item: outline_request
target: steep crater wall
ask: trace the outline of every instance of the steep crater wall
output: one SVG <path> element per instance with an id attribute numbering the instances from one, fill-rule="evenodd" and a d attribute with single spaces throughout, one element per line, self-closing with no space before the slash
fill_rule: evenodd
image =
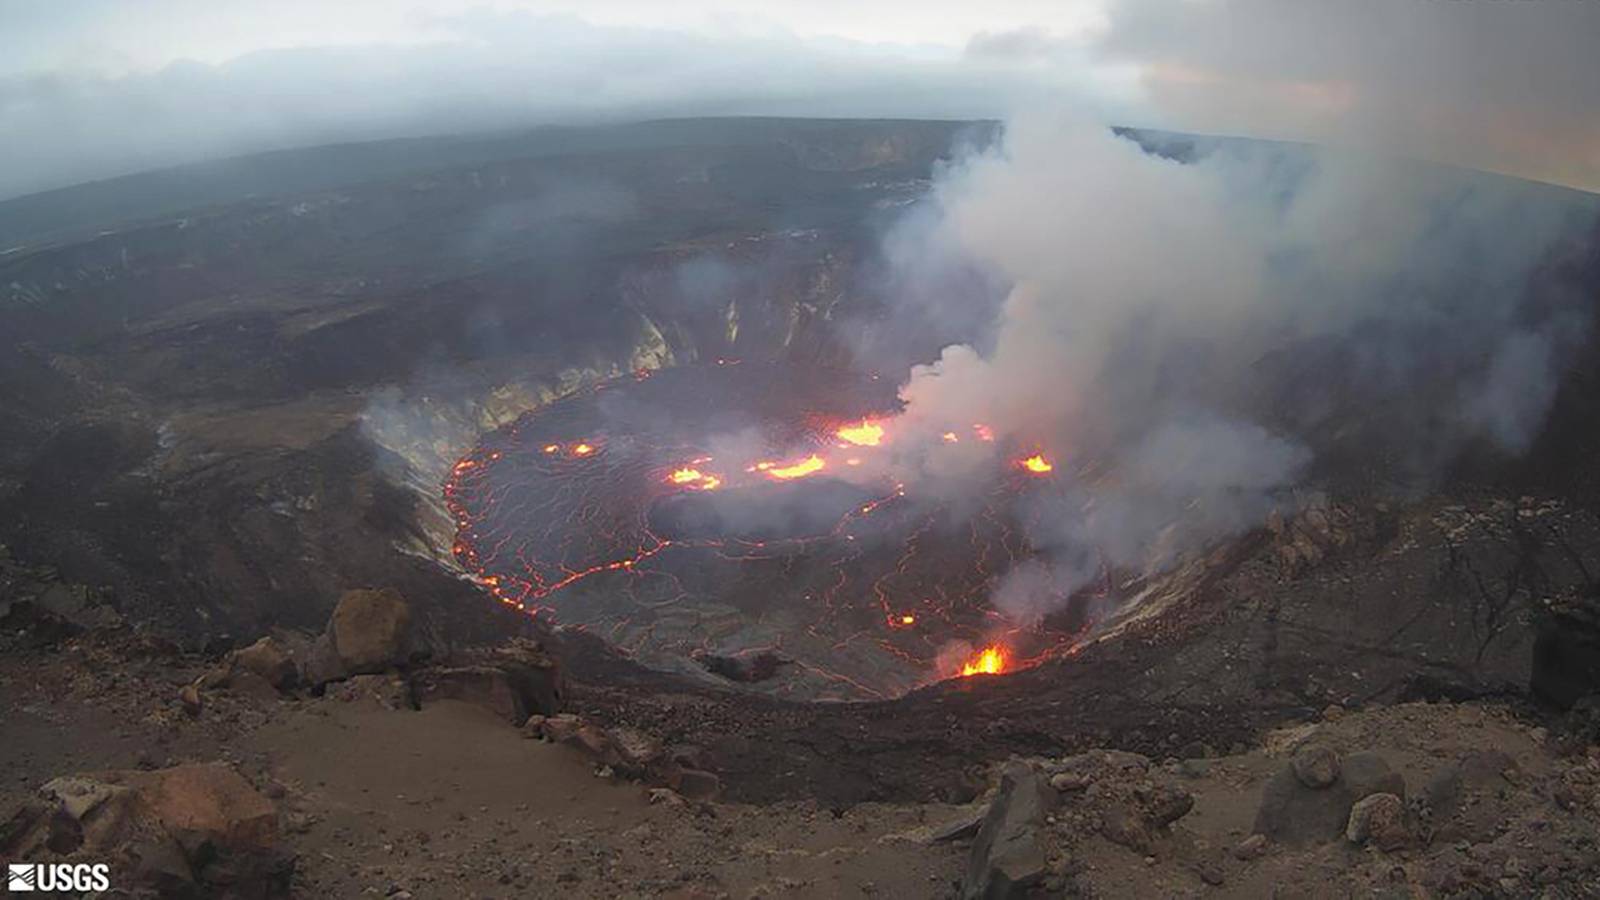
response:
<path id="1" fill-rule="evenodd" d="M 441 642 L 516 628 L 454 571 L 440 489 L 450 465 L 484 434 L 553 399 L 623 373 L 727 356 L 839 362 L 850 352 L 830 323 L 866 295 L 859 283 L 881 219 L 925 188 L 930 165 L 965 125 L 757 123 L 708 134 L 673 128 L 638 146 L 612 135 L 594 153 L 533 153 L 409 176 L 236 201 L 151 220 L 107 224 L 99 232 L 7 249 L 0 266 L 0 500 L 11 510 L 0 536 L 19 556 L 57 565 L 65 577 L 107 587 L 127 616 L 182 635 L 253 634 L 274 625 L 315 626 L 343 588 L 393 583 L 413 594 Z"/>

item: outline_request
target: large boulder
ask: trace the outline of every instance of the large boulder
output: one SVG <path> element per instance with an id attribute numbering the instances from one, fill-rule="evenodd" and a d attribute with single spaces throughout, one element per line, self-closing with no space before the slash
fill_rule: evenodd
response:
<path id="1" fill-rule="evenodd" d="M 37 862 L 110 862 L 114 883 L 120 890 L 174 897 L 286 897 L 294 859 L 278 847 L 277 813 L 273 805 L 230 766 L 214 763 L 178 766 L 156 771 L 115 771 L 63 777 L 47 783 L 0 828 L 0 856 Z"/>
<path id="2" fill-rule="evenodd" d="M 338 602 L 323 633 L 308 645 L 297 648 L 302 679 L 315 689 L 360 674 L 379 674 L 408 662 L 412 654 L 411 615 L 408 604 L 397 591 L 388 588 L 379 590 L 362 589 L 346 591 Z"/>
<path id="3" fill-rule="evenodd" d="M 252 673 L 265 681 L 274 688 L 281 691 L 293 688 L 299 679 L 298 667 L 287 649 L 270 635 L 260 639 L 248 647 L 234 651 L 229 656 L 229 664 L 231 668 Z"/>
<path id="4" fill-rule="evenodd" d="M 374 674 L 407 662 L 411 649 L 411 612 L 405 599 L 395 589 L 385 588 L 377 590 L 360 589 L 346 591 L 341 597 L 330 618 L 326 634 L 345 675 Z"/>
<path id="5" fill-rule="evenodd" d="M 1482 797 L 1507 784 L 1508 773 L 1514 777 L 1517 763 L 1501 750 L 1471 751 L 1456 762 L 1437 771 L 1422 787 L 1421 798 L 1427 809 L 1433 840 L 1438 843 L 1475 842 L 1494 840 L 1503 824 L 1502 808 L 1496 804 L 1478 802 Z"/>
<path id="6" fill-rule="evenodd" d="M 1403 799 L 1405 795 L 1404 778 L 1375 753 L 1359 752 L 1338 759 L 1337 777 L 1324 787 L 1313 787 L 1306 784 L 1293 762 L 1287 763 L 1269 779 L 1264 787 L 1253 831 L 1284 844 L 1296 846 L 1335 840 L 1344 833 L 1352 808 L 1357 801 L 1376 793 L 1391 793 Z"/>
<path id="7" fill-rule="evenodd" d="M 290 648 L 276 638 L 268 636 L 243 649 L 230 651 L 219 664 L 185 688 L 180 698 L 190 714 L 196 714 L 203 705 L 203 692 L 221 688 L 239 695 L 266 701 L 277 699 L 280 693 L 292 690 L 301 680 L 300 669 Z"/>
<path id="8" fill-rule="evenodd" d="M 1346 824 L 1345 836 L 1348 841 L 1359 846 L 1371 843 L 1387 853 L 1411 846 L 1413 840 L 1413 831 L 1407 820 L 1407 813 L 1404 802 L 1396 795 L 1389 793 L 1375 793 L 1359 800 L 1353 806 Z"/>
<path id="9" fill-rule="evenodd" d="M 1026 764 L 1014 761 L 1002 769 L 999 788 L 974 841 L 961 893 L 968 900 L 1000 900 L 1023 897 L 1046 878 L 1048 864 L 1042 838 L 1046 814 L 1056 800 L 1056 793 L 1041 774 Z"/>
<path id="10" fill-rule="evenodd" d="M 123 618 L 104 601 L 97 592 L 81 584 L 52 583 L 33 600 L 39 610 L 81 629 L 110 628 L 122 624 Z"/>
<path id="11" fill-rule="evenodd" d="M 145 802 L 164 828 L 190 846 L 203 842 L 218 847 L 235 850 L 272 847 L 278 838 L 277 813 L 272 803 L 231 767 L 223 763 L 179 765 L 165 770 L 109 773 L 108 780 L 128 786 Z"/>

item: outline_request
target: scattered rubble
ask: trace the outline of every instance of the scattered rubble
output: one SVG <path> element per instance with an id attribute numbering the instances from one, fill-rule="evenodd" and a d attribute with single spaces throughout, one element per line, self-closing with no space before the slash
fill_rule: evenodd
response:
<path id="1" fill-rule="evenodd" d="M 1420 895 L 1529 896 L 1591 882 L 1600 871 L 1600 748 L 1584 737 L 1585 703 L 1541 726 L 1524 707 L 1443 702 L 1341 707 L 1220 753 L 1199 742 L 1180 743 L 1164 758 L 1108 748 L 1013 760 L 990 771 L 995 780 L 984 802 L 959 806 L 902 804 L 893 829 L 855 818 L 860 853 L 924 859 L 942 873 L 909 892 L 906 879 L 879 876 L 864 862 L 850 889 L 977 897 L 1263 895 L 1275 889 L 1341 895 L 1403 890 Z M 412 650 L 380 672 L 321 681 L 304 675 L 314 637 L 280 632 L 204 659 L 122 629 L 93 629 L 26 652 L 27 680 L 0 677 L 8 697 L 44 678 L 51 693 L 106 690 L 110 709 L 131 716 L 153 734 L 206 736 L 224 748 L 270 723 L 425 719 L 429 710 L 462 709 L 537 759 L 540 744 L 597 777 L 568 778 L 557 791 L 632 790 L 643 808 L 678 821 L 650 845 L 664 851 L 691 837 L 727 871 L 748 853 L 800 854 L 797 843 L 757 851 L 718 831 L 717 821 L 792 822 L 799 835 L 817 827 L 813 812 L 729 804 L 723 777 L 701 749 L 666 742 L 650 729 L 597 716 L 570 696 L 560 668 L 537 641 L 515 640 L 427 657 Z M 165 896 L 278 896 L 296 883 L 311 892 L 363 885 L 388 896 L 452 893 L 425 880 L 430 849 L 458 839 L 457 866 L 504 858 L 477 850 L 508 825 L 465 817 L 411 840 L 385 834 L 373 848 L 357 843 L 319 784 L 224 762 L 192 763 L 141 750 L 125 767 L 37 780 L 43 791 L 21 796 L 0 836 L 4 852 L 34 860 L 114 858 L 123 890 Z M 502 873 L 511 889 L 599 896 L 611 882 L 583 880 L 637 847 L 637 836 L 585 831 L 598 856 L 545 872 L 526 866 Z M 774 875 L 751 876 L 734 892 L 707 870 L 690 882 L 709 895 L 807 891 L 821 860 Z M 399 882 L 375 873 L 401 871 L 382 847 L 403 845 L 418 856 Z M 486 731 L 447 735 L 443 747 L 499 740 Z M 672 884 L 639 874 L 639 894 L 669 894 Z M 419 802 L 409 781 L 396 787 L 400 809 Z"/>

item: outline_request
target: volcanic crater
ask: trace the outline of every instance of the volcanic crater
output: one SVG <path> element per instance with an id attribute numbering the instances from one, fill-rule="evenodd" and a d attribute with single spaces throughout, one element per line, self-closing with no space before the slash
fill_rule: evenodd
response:
<path id="1" fill-rule="evenodd" d="M 496 598 L 520 610 L 599 635 L 648 666 L 698 675 L 703 667 L 742 688 L 807 700 L 888 698 L 945 677 L 1026 665 L 1030 658 L 1070 648 L 1075 632 L 1061 618 L 1025 632 L 999 618 L 988 598 L 996 578 L 1030 553 L 1016 498 L 1047 486 L 1024 468 L 998 478 L 982 504 L 966 511 L 914 496 L 872 464 L 894 444 L 895 390 L 888 380 L 831 368 L 774 362 L 723 360 L 619 377 L 530 413 L 489 435 L 454 466 L 444 492 L 458 528 L 453 554 Z M 980 442 L 981 423 L 967 439 Z"/>
<path id="2" fill-rule="evenodd" d="M 0 536 L 14 554 L 106 596 L 126 620 L 201 647 L 279 628 L 319 630 L 345 589 L 393 585 L 411 601 L 420 631 L 439 652 L 525 633 L 550 642 L 570 678 L 572 710 L 703 748 L 734 799 L 814 798 L 829 803 L 974 795 L 985 762 L 1095 743 L 1166 754 L 1196 740 L 1220 747 L 1329 705 L 1508 693 L 1560 669 L 1565 609 L 1592 608 L 1600 555 L 1594 404 L 1600 357 L 1586 329 L 1525 457 L 1470 453 L 1417 494 L 1391 491 L 1399 439 L 1429 425 L 1359 364 L 1373 354 L 1368 337 L 1286 342 L 1239 364 L 1253 418 L 1304 438 L 1320 461 L 1293 506 L 1161 571 L 1106 578 L 1116 610 L 1085 637 L 1073 609 L 1024 633 L 1004 632 L 988 600 L 993 578 L 1027 557 L 1025 496 L 1056 484 L 1018 465 L 1033 453 L 1002 451 L 990 502 L 958 512 L 892 483 L 850 476 L 848 458 L 893 448 L 839 447 L 839 429 L 894 417 L 898 380 L 951 342 L 983 339 L 988 284 L 941 270 L 968 321 L 931 320 L 888 307 L 874 247 L 928 190 L 939 160 L 990 123 L 744 121 L 670 123 L 407 145 L 402 167 L 380 145 L 253 158 L 181 175 L 185 191 L 149 202 L 149 175 L 0 207 L 0 322 L 9 352 L 0 356 Z M 1528 286 L 1527 316 L 1564 303 L 1590 310 L 1600 279 L 1600 239 L 1590 223 L 1555 249 Z M 1594 223 L 1593 197 L 1436 170 L 1465 194 L 1498 185 L 1537 207 L 1574 208 Z M 1420 361 L 1417 391 L 1450 387 L 1460 373 Z M 788 482 L 766 473 L 808 466 L 814 453 L 823 467 Z M 1254 143 L 1182 140 L 1223 154 Z M 1001 678 L 955 678 L 966 666 L 1007 671 Z M 980 652 L 994 641 L 1013 654 L 1003 666 Z M 982 423 L 950 422 L 966 442 Z"/>

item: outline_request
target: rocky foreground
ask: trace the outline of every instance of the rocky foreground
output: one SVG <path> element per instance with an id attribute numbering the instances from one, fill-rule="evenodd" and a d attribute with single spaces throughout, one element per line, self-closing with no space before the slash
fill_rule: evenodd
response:
<path id="1" fill-rule="evenodd" d="M 1600 894 L 1600 718 L 1586 701 L 1558 721 L 1503 700 L 1330 707 L 1312 720 L 1225 748 L 1193 743 L 1162 759 L 1110 748 L 1012 759 L 975 774 L 990 787 L 970 803 L 867 803 L 831 808 L 807 801 L 756 805 L 727 801 L 713 762 L 691 744 L 666 745 L 643 729 L 601 724 L 572 711 L 560 668 L 540 644 L 526 639 L 441 653 L 420 648 L 406 600 L 392 590 L 348 591 L 319 635 L 280 632 L 241 647 L 190 653 L 117 622 L 87 592 L 7 561 L 0 708 L 5 733 L 0 856 L 11 861 L 110 863 L 112 896 L 646 897 L 863 896 L 1574 897 Z"/>

